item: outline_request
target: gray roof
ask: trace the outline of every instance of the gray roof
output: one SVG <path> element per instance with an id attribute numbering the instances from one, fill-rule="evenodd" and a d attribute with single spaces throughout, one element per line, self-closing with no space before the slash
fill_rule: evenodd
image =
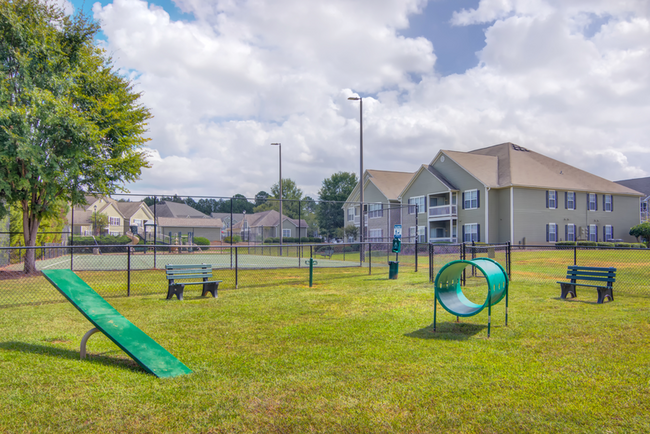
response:
<path id="1" fill-rule="evenodd" d="M 546 156 L 509 142 L 468 152 L 448 151 L 440 151 L 452 159 L 486 186 L 493 188 L 513 186 L 605 193 L 640 196 L 639 192 Z"/>
<path id="2" fill-rule="evenodd" d="M 275 210 L 271 210 L 262 212 L 246 215 L 246 221 L 249 227 L 269 227 L 278 226 L 280 213 Z M 284 221 L 288 221 L 292 223 L 298 228 L 299 223 L 297 219 L 292 219 L 284 215 Z M 243 227 L 243 220 L 234 225 L 234 230 Z M 300 222 L 300 227 L 303 228 L 308 227 L 305 221 L 301 219 Z"/>
<path id="3" fill-rule="evenodd" d="M 624 186 L 642 193 L 646 196 L 650 196 L 650 177 L 643 178 L 638 178 L 625 180 L 615 181 L 615 182 Z"/>
<path id="4" fill-rule="evenodd" d="M 210 228 L 221 229 L 222 225 L 222 221 L 219 219 L 205 218 L 207 219 L 195 218 L 181 218 L 159 217 L 158 220 L 158 227 L 175 227 L 198 228 Z"/>
<path id="5" fill-rule="evenodd" d="M 156 217 L 179 218 L 204 218 L 209 219 L 210 217 L 191 207 L 183 203 L 179 203 L 166 201 L 155 204 L 156 213 Z"/>

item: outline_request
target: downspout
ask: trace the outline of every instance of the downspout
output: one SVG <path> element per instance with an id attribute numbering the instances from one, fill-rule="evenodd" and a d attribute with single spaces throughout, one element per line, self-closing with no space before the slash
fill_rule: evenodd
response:
<path id="1" fill-rule="evenodd" d="M 489 195 L 490 187 L 486 187 L 485 202 L 485 243 L 488 244 L 489 242 Z"/>
<path id="2" fill-rule="evenodd" d="M 510 195 L 510 239 L 512 245 L 514 242 L 514 188 L 515 187 L 511 186 Z"/>

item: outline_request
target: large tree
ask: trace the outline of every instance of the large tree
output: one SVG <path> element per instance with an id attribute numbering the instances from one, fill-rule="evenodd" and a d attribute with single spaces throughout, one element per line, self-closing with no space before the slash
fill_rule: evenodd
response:
<path id="1" fill-rule="evenodd" d="M 299 211 L 299 209 L 303 204 L 299 202 L 302 198 L 303 193 L 294 181 L 288 178 L 282 178 L 282 199 L 283 215 L 293 219 L 298 219 L 299 213 L 302 218 L 304 215 L 304 208 Z M 255 207 L 254 212 L 261 212 L 269 210 L 274 210 L 279 211 L 279 207 L 280 189 L 277 183 L 271 187 L 271 196 L 262 205 Z"/>
<path id="2" fill-rule="evenodd" d="M 336 235 L 336 229 L 344 227 L 343 203 L 349 196 L 358 182 L 356 174 L 347 172 L 338 172 L 323 181 L 322 187 L 319 191 L 319 198 L 320 202 L 316 211 L 319 228 L 322 234 L 332 237 Z"/>
<path id="3" fill-rule="evenodd" d="M 0 216 L 5 215 L 11 205 L 17 205 L 22 213 L 24 245 L 34 246 L 39 225 L 59 200 L 75 205 L 84 203 L 84 196 L 88 191 L 106 195 L 124 190 L 124 183 L 137 180 L 143 167 L 148 167 L 144 150 L 146 122 L 151 116 L 149 110 L 139 103 L 140 94 L 134 91 L 130 82 L 119 74 L 105 53 L 95 45 L 94 38 L 99 29 L 98 25 L 82 15 L 71 17 L 65 15 L 60 8 L 44 0 L 0 0 Z M 25 273 L 35 272 L 34 250 L 29 249 L 25 258 Z"/>

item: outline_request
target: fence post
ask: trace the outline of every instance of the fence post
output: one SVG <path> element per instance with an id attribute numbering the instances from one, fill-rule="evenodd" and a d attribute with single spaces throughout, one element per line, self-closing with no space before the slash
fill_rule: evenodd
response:
<path id="1" fill-rule="evenodd" d="M 235 289 L 238 289 L 238 247 L 235 247 Z M 231 248 L 231 256 L 232 254 L 232 246 Z"/>
<path id="2" fill-rule="evenodd" d="M 578 245 L 574 246 L 574 264 L 572 265 L 576 266 L 577 264 L 577 246 Z"/>
<path id="3" fill-rule="evenodd" d="M 507 243 L 507 251 L 506 249 L 507 255 L 506 262 L 508 278 L 511 279 L 511 243 L 509 240 Z"/>
<path id="4" fill-rule="evenodd" d="M 430 283 L 434 283 L 434 277 L 433 279 L 434 273 L 434 245 L 430 243 L 429 244 L 429 279 Z"/>
<path id="5" fill-rule="evenodd" d="M 371 275 L 372 267 L 372 260 L 371 247 L 371 243 L 368 243 L 368 259 L 369 271 L 369 275 Z"/>
<path id="6" fill-rule="evenodd" d="M 130 295 L 131 289 L 131 249 L 127 244 L 127 293 L 127 297 L 131 296 Z"/>

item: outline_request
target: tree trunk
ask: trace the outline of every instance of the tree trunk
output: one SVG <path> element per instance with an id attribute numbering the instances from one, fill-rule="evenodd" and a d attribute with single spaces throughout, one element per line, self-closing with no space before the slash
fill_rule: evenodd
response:
<path id="1" fill-rule="evenodd" d="M 23 204 L 23 231 L 25 246 L 28 247 L 34 247 L 36 243 L 38 228 L 41 221 L 35 217 L 26 204 Z M 24 272 L 26 274 L 31 274 L 36 273 L 35 254 L 36 250 L 27 248 L 25 253 Z"/>

